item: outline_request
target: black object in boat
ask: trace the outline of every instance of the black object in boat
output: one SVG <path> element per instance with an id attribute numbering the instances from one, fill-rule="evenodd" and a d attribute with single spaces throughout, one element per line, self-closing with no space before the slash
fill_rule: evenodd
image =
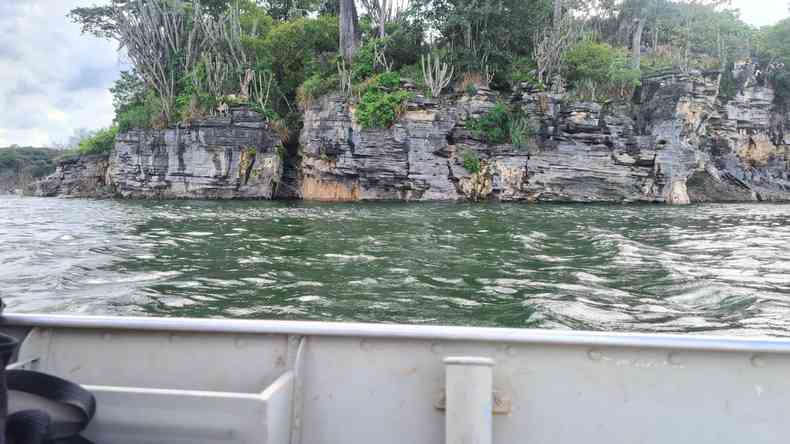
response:
<path id="1" fill-rule="evenodd" d="M 0 415 L 0 444 L 87 444 L 91 443 L 80 435 L 95 414 L 96 404 L 94 396 L 78 385 L 60 378 L 43 373 L 26 370 L 4 370 L 19 343 L 15 338 L 0 334 Z M 71 422 L 53 420 L 45 410 L 37 409 L 24 410 L 8 415 L 8 390 L 28 393 L 57 403 L 69 406 L 78 413 L 78 420 Z"/>

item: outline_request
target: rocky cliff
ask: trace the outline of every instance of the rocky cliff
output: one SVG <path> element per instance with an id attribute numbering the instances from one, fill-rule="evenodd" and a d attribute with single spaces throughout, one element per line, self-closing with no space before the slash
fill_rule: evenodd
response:
<path id="1" fill-rule="evenodd" d="M 205 198 L 209 199 L 258 198 L 268 199 L 274 197 L 282 172 L 283 149 L 279 139 L 258 114 L 246 109 L 241 108 L 232 110 L 225 115 L 207 118 L 169 129 L 135 130 L 119 134 L 112 152 L 104 156 L 82 156 L 62 162 L 55 174 L 37 184 L 35 194 L 44 196 L 59 195 L 71 196 L 108 195 L 131 198 Z"/>
<path id="2" fill-rule="evenodd" d="M 481 92 L 479 97 L 464 98 L 453 103 L 429 100 L 421 96 L 410 102 L 403 116 L 390 129 L 363 129 L 353 120 L 353 110 L 341 96 L 331 95 L 316 102 L 305 111 L 305 122 L 300 141 L 302 152 L 300 197 L 311 200 L 444 200 L 477 199 L 493 196 L 505 200 L 528 200 L 525 183 L 528 152 L 508 146 L 488 146 L 473 139 L 463 126 L 465 120 L 483 113 L 495 103 Z M 463 166 L 465 157 L 481 160 L 480 172 L 469 171 Z"/>
<path id="3" fill-rule="evenodd" d="M 655 168 L 656 149 L 652 138 L 638 136 L 634 121 L 624 109 L 591 103 L 565 103 L 560 96 L 539 92 L 520 92 L 506 100 L 524 108 L 529 117 L 533 135 L 525 146 L 489 145 L 475 137 L 467 127 L 467 121 L 483 116 L 502 98 L 482 87 L 473 96 L 463 95 L 434 101 L 419 96 L 409 104 L 409 108 L 391 129 L 363 130 L 352 120 L 353 110 L 338 96 L 326 97 L 306 110 L 302 141 L 302 197 L 306 199 L 331 200 L 374 200 L 383 199 L 428 200 L 493 199 L 503 201 L 570 201 L 577 202 L 616 201 L 665 201 L 661 188 L 656 187 Z M 469 158 L 479 160 L 479 168 L 467 168 Z"/>
<path id="4" fill-rule="evenodd" d="M 85 197 L 109 197 L 113 193 L 108 175 L 109 169 L 109 155 L 97 154 L 72 157 L 62 160 L 58 164 L 54 173 L 43 180 L 32 185 L 32 194 L 49 197 L 56 196 Z"/>
<path id="5" fill-rule="evenodd" d="M 42 194 L 90 195 L 92 186 L 126 197 L 187 198 L 269 198 L 281 196 L 328 201 L 391 200 L 423 201 L 442 200 L 471 200 L 585 202 L 648 202 L 678 204 L 715 201 L 790 201 L 789 143 L 784 134 L 788 116 L 773 110 L 774 92 L 757 79 L 747 65 L 738 66 L 740 83 L 733 97 L 721 97 L 719 72 L 665 72 L 646 77 L 630 103 L 604 103 L 576 102 L 566 95 L 530 90 L 525 84 L 506 97 L 481 87 L 473 94 L 450 95 L 430 100 L 417 92 L 393 127 L 384 129 L 364 129 L 353 119 L 354 107 L 338 94 L 318 99 L 304 110 L 304 125 L 297 150 L 287 152 L 259 115 L 244 109 L 234 110 L 228 115 L 165 130 L 132 131 L 119 136 L 109 159 L 87 159 L 60 166 L 57 173 L 39 187 Z M 484 116 L 500 100 L 522 109 L 529 121 L 529 138 L 520 146 L 487 144 L 468 129 L 470 120 Z"/>
<path id="6" fill-rule="evenodd" d="M 773 91 L 747 75 L 734 98 L 724 99 L 719 95 L 720 72 L 664 73 L 648 76 L 630 104 L 576 102 L 563 95 L 518 88 L 512 97 L 502 97 L 482 88 L 473 96 L 464 95 L 429 101 L 418 94 L 395 125 L 390 129 L 365 130 L 353 121 L 353 108 L 338 96 L 328 96 L 307 108 L 302 136 L 301 196 L 306 199 L 329 200 L 429 200 L 490 199 L 508 201 L 606 202 L 652 202 L 676 204 L 717 201 L 790 200 L 788 174 L 788 142 L 784 136 L 785 116 L 773 111 Z M 475 138 L 466 127 L 469 120 L 485 114 L 499 99 L 524 109 L 534 133 L 523 149 L 508 145 L 488 145 Z M 480 160 L 480 171 L 467 171 L 464 160 L 470 156 Z"/>

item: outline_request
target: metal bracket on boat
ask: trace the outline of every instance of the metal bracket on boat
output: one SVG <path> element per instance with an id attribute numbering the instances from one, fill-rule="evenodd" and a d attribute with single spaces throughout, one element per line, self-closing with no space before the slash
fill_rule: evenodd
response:
<path id="1" fill-rule="evenodd" d="M 487 444 L 492 444 L 493 436 L 493 374 L 494 360 L 487 357 L 460 356 L 444 358 L 445 371 L 446 408 L 445 413 L 445 444 L 460 444 L 464 443 Z"/>
<path id="2" fill-rule="evenodd" d="M 493 398 L 492 407 L 492 414 L 509 414 L 512 410 L 512 399 L 509 394 L 502 390 L 494 389 L 492 393 Z M 442 388 L 436 391 L 434 395 L 434 409 L 441 411 L 446 411 L 446 390 Z"/>

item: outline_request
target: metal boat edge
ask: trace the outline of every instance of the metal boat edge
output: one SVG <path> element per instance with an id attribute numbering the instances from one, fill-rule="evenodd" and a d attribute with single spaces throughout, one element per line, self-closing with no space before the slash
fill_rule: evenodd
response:
<path id="1" fill-rule="evenodd" d="M 0 318 L 0 324 L 11 326 L 49 328 L 74 328 L 213 333 L 230 333 L 379 338 L 490 342 L 502 342 L 516 344 L 531 344 L 614 347 L 632 347 L 658 349 L 774 353 L 790 354 L 790 339 L 772 338 L 749 338 L 687 334 L 611 333 L 584 331 L 527 329 L 394 324 L 379 324 L 303 321 L 250 320 L 180 318 L 131 317 L 5 313 Z"/>

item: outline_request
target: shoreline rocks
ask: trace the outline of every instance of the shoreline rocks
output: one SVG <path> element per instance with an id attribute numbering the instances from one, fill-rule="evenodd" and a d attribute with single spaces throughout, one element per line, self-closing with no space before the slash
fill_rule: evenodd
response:
<path id="1" fill-rule="evenodd" d="M 225 116 L 209 118 L 165 130 L 136 130 L 119 135 L 110 156 L 64 161 L 53 175 L 38 184 L 36 194 L 81 196 L 112 195 L 129 198 L 273 199 L 281 197 L 322 201 L 353 201 L 376 200 L 423 201 L 604 202 L 619 203 L 642 202 L 682 205 L 697 202 L 790 201 L 790 142 L 783 134 L 789 118 L 773 109 L 774 92 L 768 87 L 749 81 L 729 100 L 719 96 L 720 73 L 694 71 L 686 73 L 666 72 L 646 77 L 631 103 L 596 103 L 571 101 L 562 95 L 519 88 L 508 98 L 481 87 L 474 95 L 454 95 L 431 100 L 417 93 L 391 128 L 366 130 L 353 120 L 353 108 L 342 96 L 332 94 L 316 100 L 304 110 L 304 125 L 297 146 L 287 150 L 259 114 L 240 107 Z M 523 147 L 486 144 L 465 127 L 467 120 L 485 115 L 500 100 L 507 100 L 528 116 L 529 136 Z"/>
<path id="2" fill-rule="evenodd" d="M 103 196 L 115 196 L 127 198 L 182 199 L 272 199 L 282 176 L 284 151 L 279 139 L 258 114 L 246 109 L 232 109 L 226 116 L 206 118 L 172 128 L 164 129 L 134 130 L 118 135 L 114 149 L 107 155 L 81 156 L 61 162 L 56 173 L 37 184 L 34 194 L 41 196 L 61 195 L 74 197 Z"/>

